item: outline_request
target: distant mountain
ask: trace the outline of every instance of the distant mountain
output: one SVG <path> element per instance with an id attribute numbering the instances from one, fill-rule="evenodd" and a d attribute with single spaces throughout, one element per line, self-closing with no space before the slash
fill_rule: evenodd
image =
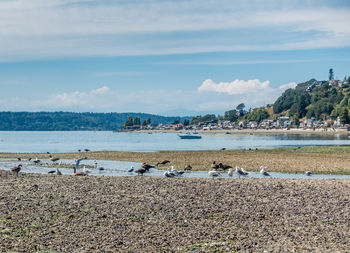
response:
<path id="1" fill-rule="evenodd" d="M 0 112 L 0 131 L 56 131 L 97 130 L 112 130 L 121 129 L 124 123 L 128 118 L 129 116 L 136 117 L 140 117 L 141 121 L 142 122 L 150 117 L 152 124 L 167 123 L 171 123 L 175 120 L 182 122 L 186 119 L 192 120 L 192 117 L 168 117 L 143 113 L 91 113 L 87 112 L 83 113 L 63 112 Z"/>

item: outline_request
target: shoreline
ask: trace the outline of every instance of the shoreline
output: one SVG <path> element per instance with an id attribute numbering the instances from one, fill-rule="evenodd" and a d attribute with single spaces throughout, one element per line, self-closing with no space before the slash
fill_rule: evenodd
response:
<path id="1" fill-rule="evenodd" d="M 147 133 L 174 133 L 193 132 L 197 132 L 203 134 L 234 134 L 232 135 L 241 134 L 255 134 L 270 135 L 289 134 L 308 135 L 312 134 L 319 135 L 350 135 L 350 131 L 347 131 L 347 129 L 337 129 L 333 130 L 329 128 L 325 131 L 322 129 L 289 129 L 291 130 L 283 129 L 221 129 L 205 130 L 201 129 L 197 130 L 144 130 L 126 131 L 124 132 Z"/>
<path id="2" fill-rule="evenodd" d="M 209 170 L 213 161 L 220 162 L 230 165 L 233 167 L 238 166 L 248 171 L 260 171 L 260 166 L 264 166 L 268 171 L 276 172 L 297 173 L 303 173 L 306 171 L 311 171 L 315 174 L 350 174 L 350 146 L 321 146 L 319 147 L 287 148 L 280 149 L 248 150 L 244 150 L 188 151 L 170 151 L 148 152 L 129 152 L 109 151 L 93 152 L 71 153 L 57 153 L 53 156 L 63 159 L 75 159 L 87 156 L 89 160 L 112 160 L 136 162 L 140 163 L 145 162 L 153 164 L 165 160 L 171 160 L 170 164 L 158 168 L 165 169 L 173 164 L 179 170 L 183 170 L 189 163 L 193 168 L 193 170 Z M 0 153 L 0 158 L 19 158 L 26 159 L 31 158 L 48 159 L 48 154 L 44 153 Z"/>

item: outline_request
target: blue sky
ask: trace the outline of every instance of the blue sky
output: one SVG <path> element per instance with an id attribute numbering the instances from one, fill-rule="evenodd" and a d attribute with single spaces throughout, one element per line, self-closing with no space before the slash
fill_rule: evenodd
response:
<path id="1" fill-rule="evenodd" d="M 350 1 L 275 1 L 193 0 L 146 0 L 142 1 L 102 0 L 98 1 L 86 0 L 0 0 L 0 111 L 57 111 L 128 112 L 145 112 L 166 115 L 192 115 L 208 113 L 220 113 L 233 108 L 243 101 L 248 108 L 272 103 L 286 89 L 312 78 L 327 80 L 329 67 L 334 69 L 336 78 L 342 79 L 350 74 Z"/>

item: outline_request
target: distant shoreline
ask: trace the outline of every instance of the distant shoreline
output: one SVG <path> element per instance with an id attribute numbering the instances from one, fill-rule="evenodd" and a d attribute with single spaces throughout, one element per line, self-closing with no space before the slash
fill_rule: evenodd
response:
<path id="1" fill-rule="evenodd" d="M 291 130 L 283 129 L 227 129 L 223 129 L 205 130 L 199 129 L 201 130 L 177 130 L 179 131 L 171 130 L 144 130 L 130 131 L 130 132 L 153 133 L 174 133 L 193 132 L 197 132 L 203 134 L 228 134 L 226 135 L 235 134 L 291 134 L 305 134 L 328 135 L 333 135 L 337 134 L 344 135 L 350 135 L 350 132 L 345 129 L 333 129 L 329 128 L 325 131 L 322 129 L 289 129 Z"/>

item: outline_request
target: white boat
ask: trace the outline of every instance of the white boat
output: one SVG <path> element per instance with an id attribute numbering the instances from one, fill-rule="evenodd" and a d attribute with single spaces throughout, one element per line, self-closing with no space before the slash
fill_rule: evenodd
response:
<path id="1" fill-rule="evenodd" d="M 202 138 L 200 134 L 199 136 L 199 134 L 195 132 L 196 133 L 192 133 L 178 134 L 178 136 L 182 139 L 200 139 Z"/>

